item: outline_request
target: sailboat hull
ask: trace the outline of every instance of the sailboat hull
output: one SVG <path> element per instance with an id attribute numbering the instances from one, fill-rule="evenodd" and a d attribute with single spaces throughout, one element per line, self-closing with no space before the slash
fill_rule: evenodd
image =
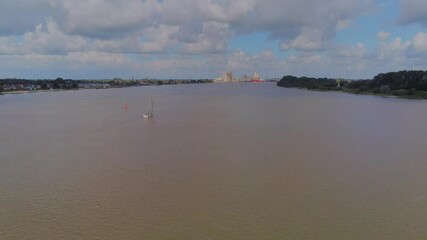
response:
<path id="1" fill-rule="evenodd" d="M 143 116 L 145 118 L 150 118 L 154 115 L 151 113 L 144 113 Z"/>

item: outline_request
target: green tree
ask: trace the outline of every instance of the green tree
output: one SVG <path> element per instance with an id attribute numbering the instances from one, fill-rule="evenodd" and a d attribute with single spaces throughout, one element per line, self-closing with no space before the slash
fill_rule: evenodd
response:
<path id="1" fill-rule="evenodd" d="M 390 87 L 387 85 L 382 85 L 380 88 L 380 93 L 385 94 L 391 93 L 390 92 Z"/>

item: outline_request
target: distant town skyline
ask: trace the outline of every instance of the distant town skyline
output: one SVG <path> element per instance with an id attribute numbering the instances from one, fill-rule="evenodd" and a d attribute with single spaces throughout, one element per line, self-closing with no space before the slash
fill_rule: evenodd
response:
<path id="1" fill-rule="evenodd" d="M 232 72 L 236 77 L 257 72 L 263 77 L 280 77 L 286 75 L 347 78 L 351 79 L 370 78 L 381 72 L 427 69 L 427 0 L 327 0 L 323 1 L 309 0 L 138 0 L 16 0 L 0 2 L 0 78 L 52 79 L 59 77 L 77 79 L 130 78 L 181 79 L 216 78 L 226 72 Z"/>

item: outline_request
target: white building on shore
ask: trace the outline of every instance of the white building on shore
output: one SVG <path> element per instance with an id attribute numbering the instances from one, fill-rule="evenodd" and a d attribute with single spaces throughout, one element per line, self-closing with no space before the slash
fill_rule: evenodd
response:
<path id="1" fill-rule="evenodd" d="M 249 82 L 254 81 L 258 82 L 260 81 L 264 81 L 260 76 L 259 74 L 255 72 L 253 76 L 254 77 L 249 77 L 246 74 L 239 78 L 233 76 L 233 72 L 229 71 L 231 72 L 225 72 L 222 76 L 215 79 L 214 82 L 221 83 L 240 82 Z"/>
<path id="2" fill-rule="evenodd" d="M 225 82 L 223 83 L 230 82 L 234 82 L 235 80 L 233 76 L 233 72 L 229 71 L 231 72 L 226 72 L 220 77 L 214 80 L 216 82 Z"/>

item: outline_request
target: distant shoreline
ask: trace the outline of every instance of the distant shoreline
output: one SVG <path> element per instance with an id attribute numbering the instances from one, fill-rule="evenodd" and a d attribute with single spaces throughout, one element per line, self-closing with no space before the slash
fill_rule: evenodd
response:
<path id="1" fill-rule="evenodd" d="M 53 92 L 77 90 L 94 89 L 102 89 L 123 88 L 132 87 L 153 86 L 170 85 L 193 84 L 213 83 L 213 80 L 208 79 L 190 80 L 123 80 L 119 79 L 109 80 L 75 80 L 58 78 L 55 80 L 38 80 L 16 79 L 0 79 L 0 95 L 11 94 L 40 93 L 38 92 Z"/>
<path id="2" fill-rule="evenodd" d="M 31 90 L 13 91 L 6 91 L 0 92 L 0 95 L 12 95 L 25 94 L 38 93 L 53 92 L 57 92 L 70 91 L 85 90 L 83 89 L 57 89 L 53 90 Z"/>
<path id="3" fill-rule="evenodd" d="M 297 88 L 318 91 L 331 91 L 362 95 L 369 95 L 385 97 L 393 97 L 405 99 L 427 99 L 427 71 L 399 71 L 376 75 L 372 80 L 349 80 L 341 79 L 319 78 L 300 77 L 290 76 L 286 76 L 276 83 L 278 87 L 291 88 Z"/>

